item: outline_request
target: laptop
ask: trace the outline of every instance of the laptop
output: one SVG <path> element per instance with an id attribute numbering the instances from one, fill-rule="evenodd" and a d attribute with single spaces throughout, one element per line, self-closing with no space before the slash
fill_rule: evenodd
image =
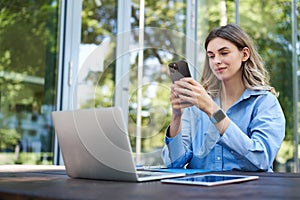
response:
<path id="1" fill-rule="evenodd" d="M 56 134 L 58 138 L 58 142 L 61 149 L 63 159 L 68 176 L 75 178 L 81 178 L 105 180 L 126 181 L 133 181 L 138 182 L 185 176 L 185 173 L 177 173 L 137 170 L 133 157 L 127 129 L 121 108 L 117 107 L 110 107 L 108 108 L 103 108 L 81 109 L 69 111 L 56 111 L 52 112 L 52 117 Z"/>

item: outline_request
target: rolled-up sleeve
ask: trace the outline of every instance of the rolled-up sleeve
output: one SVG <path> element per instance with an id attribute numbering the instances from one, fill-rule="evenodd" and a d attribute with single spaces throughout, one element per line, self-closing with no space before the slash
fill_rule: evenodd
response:
<path id="1" fill-rule="evenodd" d="M 191 156 L 188 155 L 191 154 L 191 151 L 186 151 L 186 147 L 183 144 L 182 137 L 182 133 L 181 131 L 178 135 L 173 138 L 165 137 L 165 145 L 162 151 L 162 159 L 164 160 L 165 164 L 168 168 L 183 168 L 185 163 L 188 161 Z"/>
<path id="2" fill-rule="evenodd" d="M 197 114 L 192 111 L 194 109 L 190 108 L 186 108 L 183 113 L 180 132 L 174 137 L 169 139 L 168 135 L 169 127 L 167 128 L 166 135 L 164 142 L 165 144 L 162 151 L 162 158 L 166 166 L 172 168 L 180 168 L 184 167 L 186 163 L 188 163 L 191 158 L 193 154 L 192 147 L 192 139 L 195 132 L 193 130 L 196 125 L 195 119 L 197 119 Z"/>

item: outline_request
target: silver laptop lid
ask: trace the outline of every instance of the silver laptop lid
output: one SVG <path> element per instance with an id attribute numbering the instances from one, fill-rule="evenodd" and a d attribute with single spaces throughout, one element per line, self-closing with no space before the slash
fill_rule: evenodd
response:
<path id="1" fill-rule="evenodd" d="M 124 120 L 122 110 L 118 107 L 111 107 L 109 108 L 101 108 L 87 109 L 68 111 L 57 111 L 52 113 L 54 125 L 68 175 L 72 177 L 109 180 L 137 181 L 137 177 L 127 130 Z"/>

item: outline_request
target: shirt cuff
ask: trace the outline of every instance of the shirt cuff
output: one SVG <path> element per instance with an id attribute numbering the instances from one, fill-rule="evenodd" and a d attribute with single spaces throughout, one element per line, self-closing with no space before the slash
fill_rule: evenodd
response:
<path id="1" fill-rule="evenodd" d="M 169 132 L 170 126 L 168 126 L 166 130 L 165 138 L 164 142 L 166 142 L 164 143 L 168 145 L 174 138 L 172 138 L 169 136 Z"/>

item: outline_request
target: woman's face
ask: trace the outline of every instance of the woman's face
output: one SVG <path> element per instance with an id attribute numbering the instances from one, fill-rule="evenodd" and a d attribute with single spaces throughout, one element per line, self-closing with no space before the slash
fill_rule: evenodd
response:
<path id="1" fill-rule="evenodd" d="M 241 79 L 241 75 L 242 73 L 241 68 L 242 62 L 247 60 L 249 57 L 249 49 L 246 47 L 241 50 L 238 49 L 234 44 L 229 41 L 218 37 L 213 39 L 208 43 L 207 50 L 207 54 L 209 61 L 209 65 L 212 71 L 218 79 L 224 81 L 228 81 L 237 78 Z"/>

